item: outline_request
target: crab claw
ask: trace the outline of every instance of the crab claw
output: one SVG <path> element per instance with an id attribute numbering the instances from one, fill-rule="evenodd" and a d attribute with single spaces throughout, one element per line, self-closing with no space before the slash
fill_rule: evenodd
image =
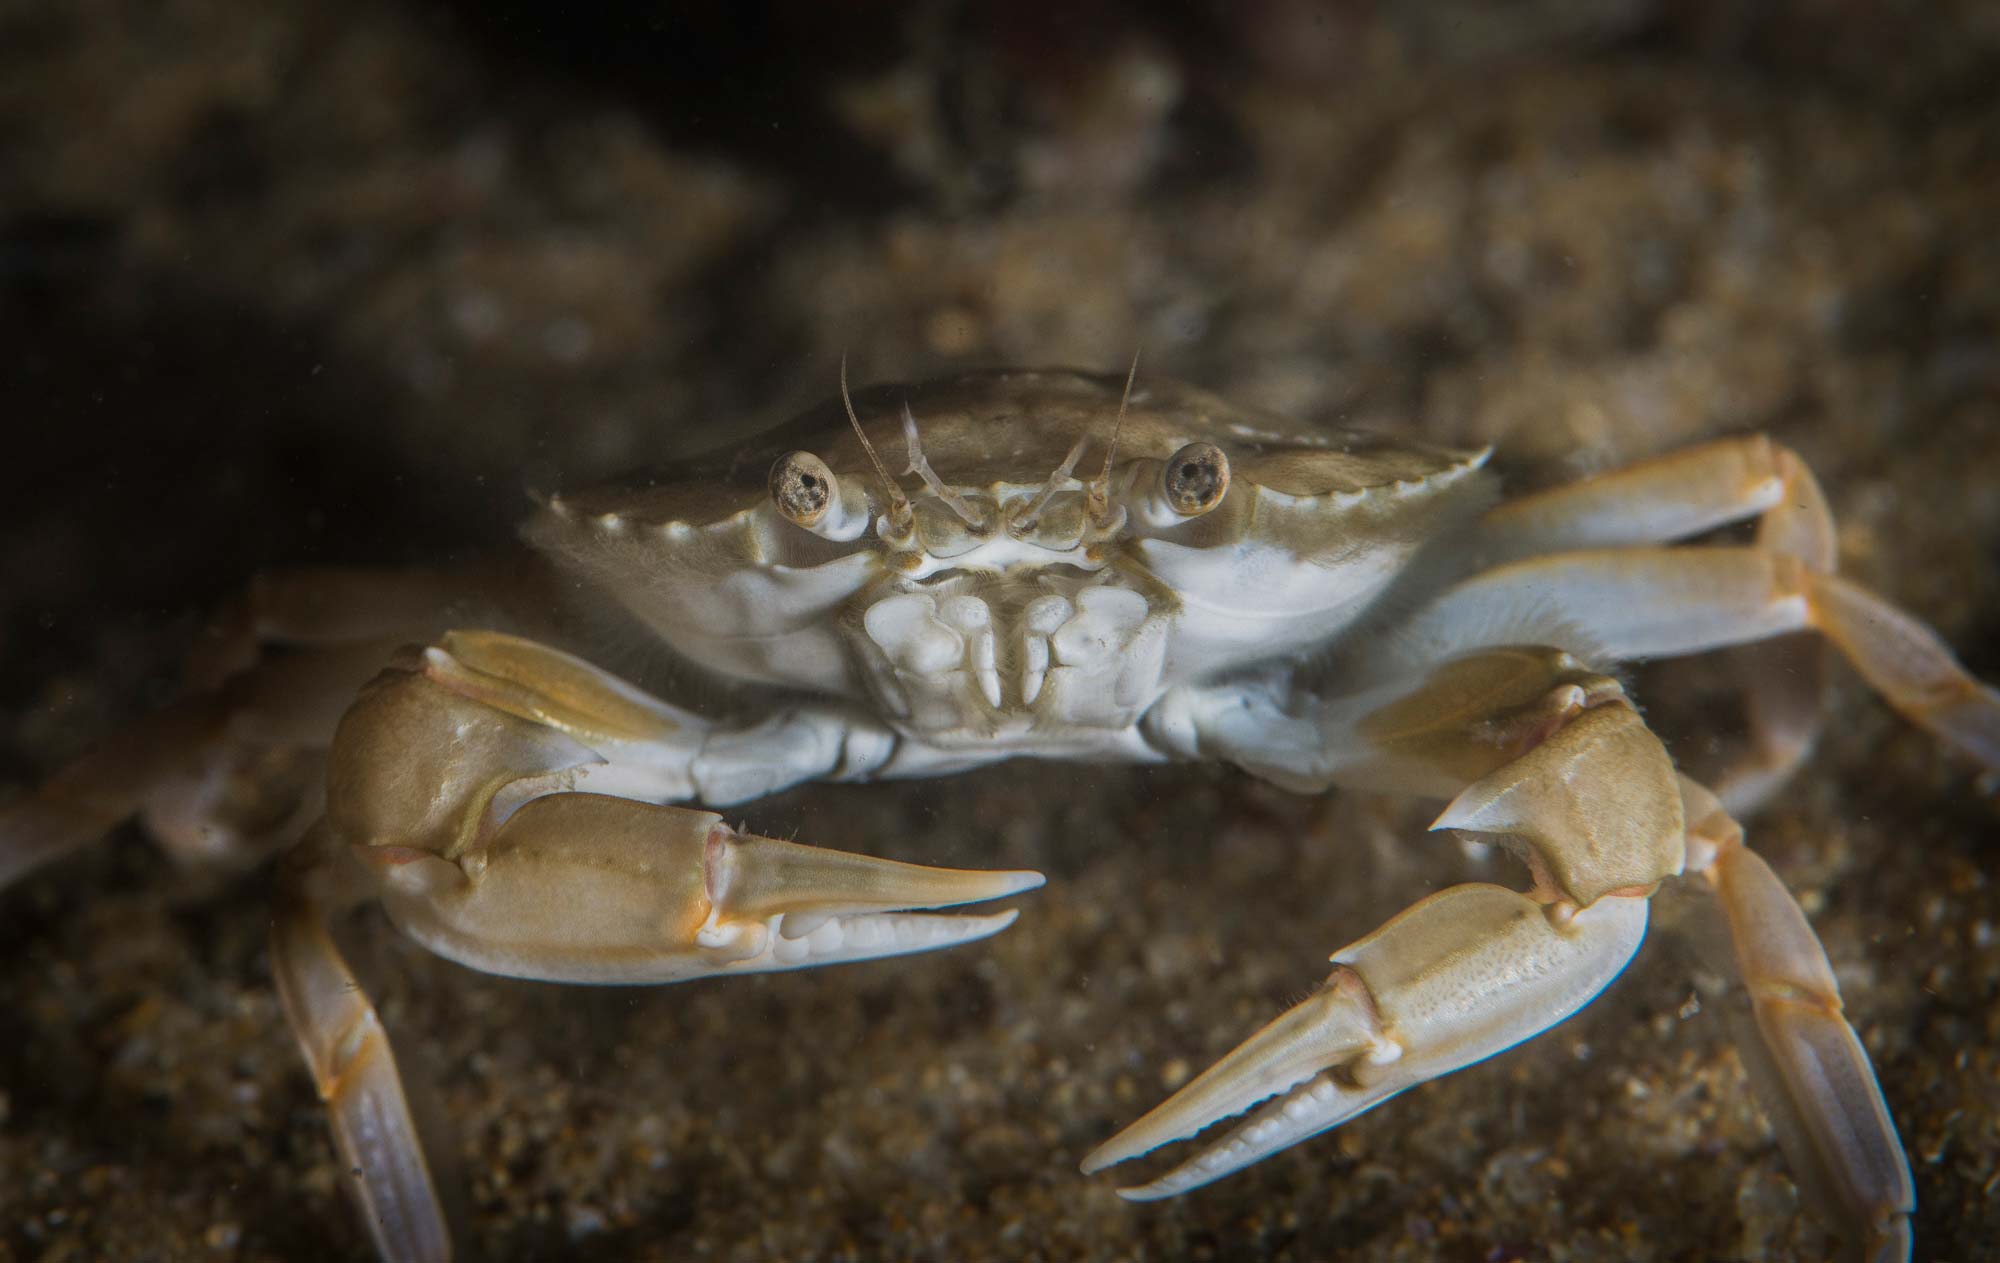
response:
<path id="1" fill-rule="evenodd" d="M 1483 1059 L 1555 1025 L 1589 1001 L 1624 967 L 1644 935 L 1646 900 L 1611 896 L 1574 913 L 1498 886 L 1470 883 L 1437 892 L 1334 957 L 1336 967 L 1324 988 L 1270 1023 L 1163 1104 L 1083 1159 L 1086 1174 L 1126 1160 L 1276 1097 L 1228 1136 L 1156 1180 L 1118 1192 L 1129 1200 L 1155 1200 L 1190 1191 L 1340 1124 L 1409 1087 Z"/>
<path id="2" fill-rule="evenodd" d="M 1196 1133 L 1216 1121 L 1238 1114 L 1266 1099 L 1289 1091 L 1330 1067 L 1374 1054 L 1394 1059 L 1399 1050 L 1384 1040 L 1364 983 L 1352 968 L 1337 967 L 1319 991 L 1273 1020 L 1156 1108 L 1087 1155 L 1080 1167 L 1088 1175 Z M 1256 1159 L 1207 1172 L 1200 1181 L 1161 1180 L 1141 1188 L 1119 1190 L 1130 1200 L 1149 1200 L 1178 1193 Z M 1326 1092 L 1314 1085 L 1324 1104 L 1339 1091 L 1330 1081 Z M 1359 1105 L 1322 1124 L 1328 1127 L 1365 1107 Z"/>
<path id="3" fill-rule="evenodd" d="M 395 843 L 344 843 L 329 829 L 319 830 L 288 861 L 272 942 L 273 971 L 379 1251 L 386 1260 L 441 1263 L 451 1255 L 445 1220 L 383 1026 L 328 933 L 328 920 L 373 892 L 407 933 L 442 955 L 485 972 L 552 981 L 643 984 L 861 960 L 939 948 L 990 936 L 1012 923 L 1015 913 L 948 917 L 910 911 L 993 899 L 1042 885 L 1041 874 L 930 868 L 815 848 L 732 831 L 713 813 L 574 792 L 557 792 L 526 802 L 486 837 L 446 854 Z"/>
<path id="4" fill-rule="evenodd" d="M 991 900 L 1037 888 L 1046 878 L 1033 871 L 976 871 L 922 866 L 733 832 L 718 822 L 707 835 L 706 879 L 715 910 L 697 938 L 705 948 L 738 945 L 751 953 L 723 964 L 722 972 L 748 972 L 797 968 L 927 951 L 987 937 L 1010 926 L 1018 914 L 1015 910 L 983 915 L 939 915 L 916 911 Z"/>
<path id="5" fill-rule="evenodd" d="M 526 803 L 488 840 L 454 860 L 399 847 L 359 846 L 353 852 L 376 873 L 385 906 L 404 931 L 440 954 L 486 972 L 545 980 L 608 984 L 655 984 L 723 974 L 784 970 L 933 950 L 991 936 L 1013 923 L 1014 911 L 964 917 L 917 911 L 996 899 L 1037 887 L 1045 880 L 1036 872 L 959 870 L 925 867 L 739 833 L 714 813 L 581 793 L 556 793 Z"/>

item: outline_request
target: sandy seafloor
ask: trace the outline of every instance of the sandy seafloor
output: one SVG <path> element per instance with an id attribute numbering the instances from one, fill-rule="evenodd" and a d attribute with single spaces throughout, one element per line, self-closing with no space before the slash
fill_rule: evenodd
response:
<path id="1" fill-rule="evenodd" d="M 1139 345 L 1155 371 L 1310 418 L 1495 443 L 1520 482 L 1550 481 L 1717 434 L 1766 429 L 1805 454 L 1830 491 L 1845 570 L 1932 622 L 1989 681 L 2000 661 L 2000 25 L 1985 5 L 1469 5 L 1000 6 L 868 10 L 635 7 L 587 20 L 548 4 L 26 3 L 0 11 L 0 795 L 11 795 L 164 696 L 200 618 L 260 565 L 436 561 L 506 532 L 529 487 L 647 466 L 775 420 L 830 390 L 841 351 L 872 381 L 1006 362 L 1120 369 Z M 1426 806 L 1360 796 L 1303 801 L 1206 767 L 1145 772 L 1012 766 L 942 784 L 799 792 L 737 812 L 758 830 L 917 860 L 1041 868 L 1051 879 L 997 941 L 922 959 L 655 990 L 586 990 L 489 979 L 431 958 L 365 919 L 361 958 L 404 1058 L 427 1065 L 456 1143 L 466 1259 L 1801 1260 L 1827 1257 L 1686 957 L 1663 935 L 1587 1014 L 1195 1196 L 1134 1208 L 1074 1169 L 1083 1152 L 1318 981 L 1326 954 L 1441 883 L 1516 875 L 1424 834 Z M 264 946 L 269 875 L 177 871 L 133 827 L 0 895 L 0 1260 L 367 1258 L 322 1119 L 272 994 Z M 1752 830 L 1823 936 L 1915 1167 L 1921 1259 L 1991 1259 L 2000 1240 L 2000 862 L 1992 788 L 1839 672 L 1819 753 Z M 1657 666 L 1635 680 L 1678 753 L 1698 762 L 1736 719 L 1703 670 Z"/>

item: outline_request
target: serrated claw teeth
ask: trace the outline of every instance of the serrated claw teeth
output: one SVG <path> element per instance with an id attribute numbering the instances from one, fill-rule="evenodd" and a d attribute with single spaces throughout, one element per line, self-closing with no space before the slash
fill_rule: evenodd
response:
<path id="1" fill-rule="evenodd" d="M 1086 1175 L 1191 1135 L 1273 1097 L 1281 1098 L 1225 1140 L 1149 1184 L 1119 1192 L 1137 1202 L 1174 1195 L 1216 1179 L 1350 1117 L 1389 1094 L 1341 1087 L 1323 1070 L 1364 1058 L 1388 1062 L 1400 1048 L 1385 1037 L 1367 988 L 1354 970 L 1338 964 L 1322 988 L 1293 1005 L 1149 1113 L 1092 1151 L 1083 1161 Z"/>
<path id="2" fill-rule="evenodd" d="M 1288 1093 L 1278 1105 L 1295 1109 L 1301 1118 L 1315 1108 L 1313 1092 L 1322 1092 L 1322 1107 L 1339 1094 L 1325 1069 L 1372 1055 L 1384 1060 L 1396 1046 L 1384 1038 L 1365 986 L 1352 969 L 1337 966 L 1322 989 L 1272 1021 L 1154 1110 L 1086 1156 L 1081 1168 L 1087 1174 L 1141 1155 L 1174 1140 L 1183 1139 L 1274 1096 Z M 1130 1196 L 1168 1196 L 1169 1192 L 1155 1191 L 1235 1145 L 1248 1127 L 1163 1179 L 1124 1194 Z M 1191 1187 L 1237 1168 L 1234 1164 L 1174 1189 Z M 1305 1138 L 1305 1132 L 1283 1143 Z"/>
<path id="3" fill-rule="evenodd" d="M 1644 934 L 1648 906 L 1643 898 L 1609 897 L 1556 923 L 1542 903 L 1503 887 L 1470 883 L 1439 891 L 1338 954 L 1326 987 L 1271 1022 L 1161 1105 L 1085 1159 L 1086 1173 L 1136 1156 L 1265 1102 L 1248 1120 L 1164 1177 L 1120 1192 L 1133 1201 L 1163 1198 L 1198 1187 L 1343 1123 L 1409 1087 L 1470 1064 L 1538 1034 L 1588 1002 L 1625 966 Z"/>
<path id="4" fill-rule="evenodd" d="M 708 883 L 718 926 L 765 927 L 747 956 L 729 966 L 738 970 L 799 968 L 935 950 L 987 937 L 1008 927 L 1018 914 L 1014 911 L 975 916 L 941 915 L 915 911 L 992 900 L 1039 887 L 1044 876 L 1031 871 L 986 871 L 937 868 L 824 849 L 719 828 L 711 834 L 707 861 Z"/>
<path id="5" fill-rule="evenodd" d="M 781 922 L 770 938 L 771 964 L 779 968 L 799 968 L 872 959 L 935 950 L 983 939 L 1004 930 L 1016 920 L 1017 909 L 988 915 L 860 914 L 826 919 L 808 934 L 788 938 Z"/>
<path id="6" fill-rule="evenodd" d="M 781 916 L 810 932 L 826 917 L 862 913 L 894 913 L 987 901 L 1034 889 L 1044 884 L 1043 874 L 1022 870 L 963 870 L 911 864 L 718 829 L 710 836 L 707 877 L 711 896 L 725 919 L 736 920 Z"/>
<path id="7" fill-rule="evenodd" d="M 1151 1201 L 1175 1196 L 1234 1173 L 1288 1147 L 1330 1129 L 1401 1091 L 1405 1084 L 1387 1084 L 1365 1089 L 1337 1083 L 1329 1074 L 1319 1074 L 1258 1111 L 1254 1117 L 1196 1156 L 1153 1181 L 1117 1190 L 1120 1197 L 1133 1201 Z"/>

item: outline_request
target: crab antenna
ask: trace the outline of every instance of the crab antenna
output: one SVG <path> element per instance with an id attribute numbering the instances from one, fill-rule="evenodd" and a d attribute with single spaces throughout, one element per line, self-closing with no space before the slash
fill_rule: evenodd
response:
<path id="1" fill-rule="evenodd" d="M 900 486 L 887 470 L 863 430 L 851 401 L 847 378 L 847 357 L 843 350 L 840 365 L 840 382 L 841 396 L 846 414 L 858 439 L 884 485 L 890 501 L 890 518 L 894 521 L 908 521 L 910 514 L 909 502 Z"/>
<path id="2" fill-rule="evenodd" d="M 909 466 L 905 472 L 918 475 L 929 491 L 949 506 L 965 525 L 977 529 L 981 524 L 981 517 L 957 491 L 944 483 L 934 471 L 921 450 L 917 424 L 906 401 L 903 405 L 903 419 L 909 454 Z"/>
<path id="3" fill-rule="evenodd" d="M 1035 497 L 1013 520 L 1014 529 L 1025 530 L 1033 526 L 1037 520 L 1039 514 L 1052 497 L 1071 476 L 1087 445 L 1088 435 L 1078 439 Z"/>
<path id="4" fill-rule="evenodd" d="M 1089 495 L 1092 515 L 1100 518 L 1106 511 L 1109 492 L 1109 482 L 1112 470 L 1118 438 L 1135 379 L 1140 357 L 1140 349 L 1136 347 L 1132 360 L 1107 449 L 1104 464 L 1097 478 L 1091 483 Z"/>

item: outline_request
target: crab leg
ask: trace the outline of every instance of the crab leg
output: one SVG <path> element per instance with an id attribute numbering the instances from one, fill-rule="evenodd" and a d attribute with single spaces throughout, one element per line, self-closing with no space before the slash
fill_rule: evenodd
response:
<path id="1" fill-rule="evenodd" d="M 1755 515 L 1757 546 L 1799 558 L 1811 570 L 1827 573 L 1836 567 L 1836 538 L 1832 515 L 1815 477 L 1794 452 L 1761 434 L 1718 441 L 1671 453 L 1574 483 L 1510 501 L 1489 512 L 1481 523 L 1480 555 L 1488 565 L 1542 553 L 1677 541 Z M 1824 719 L 1825 649 L 1811 635 L 1792 635 L 1733 650 L 1731 666 L 1746 696 L 1749 744 L 1714 779 L 1722 800 L 1739 813 L 1753 809 L 1784 783 L 1806 756 Z"/>
<path id="2" fill-rule="evenodd" d="M 1840 576 L 1813 570 L 1795 556 L 1758 547 L 1686 547 L 1597 550 L 1553 554 L 1489 570 L 1449 590 L 1415 617 L 1411 641 L 1441 658 L 1486 644 L 1551 639 L 1582 642 L 1610 661 L 1689 654 L 1814 629 L 1830 640 L 1869 683 L 1906 717 L 1958 746 L 1988 767 L 2000 766 L 2000 693 L 1969 676 L 1934 632 L 1915 619 Z M 1550 625 L 1550 610 L 1561 610 L 1562 629 Z"/>
<path id="3" fill-rule="evenodd" d="M 1798 555 L 1816 570 L 1831 570 L 1835 562 L 1833 524 L 1823 495 L 1807 466 L 1789 449 L 1760 434 L 1717 441 L 1679 450 L 1569 484 L 1513 499 L 1489 511 L 1480 522 L 1480 552 L 1487 565 L 1553 552 L 1673 542 L 1752 517 L 1760 518 L 1758 544 Z"/>
<path id="4" fill-rule="evenodd" d="M 451 860 L 426 850 L 389 844 L 343 846 L 322 832 L 305 849 L 272 933 L 274 973 L 378 1250 L 386 1260 L 433 1261 L 450 1257 L 447 1229 L 381 1022 L 332 943 L 326 924 L 366 889 L 379 893 L 399 927 L 437 953 L 486 972 L 558 981 L 638 984 L 807 967 L 914 953 L 973 941 L 1007 928 L 1014 912 L 959 917 L 915 911 L 999 898 L 1041 885 L 1040 874 L 927 868 L 737 833 L 713 813 L 586 794 L 562 793 L 536 798 L 512 814 L 493 836 Z"/>
<path id="5" fill-rule="evenodd" d="M 576 789 L 634 799 L 734 805 L 813 779 L 862 779 L 877 772 L 896 750 L 894 734 L 847 707 L 800 703 L 749 726 L 725 726 L 665 702 L 581 658 L 526 638 L 488 631 L 452 631 L 411 661 L 399 662 L 364 691 L 346 717 L 332 775 L 338 780 L 337 805 L 376 804 L 381 815 L 437 815 L 412 794 L 409 759 L 424 760 L 437 781 L 471 792 L 505 767 L 513 776 L 488 813 L 503 815 L 531 796 Z M 481 758 L 435 756 L 460 749 L 472 732 L 481 734 Z M 450 840 L 433 839 L 434 849 L 450 849 Z M 451 827 L 488 827 L 457 819 Z M 355 840 L 379 828 L 370 823 Z"/>
<path id="6" fill-rule="evenodd" d="M 0 808 L 0 889 L 45 863 L 88 844 L 112 830 L 139 810 L 149 789 L 184 775 L 188 745 L 209 739 L 217 725 L 212 698 L 187 699 L 122 730 L 52 776 L 36 790 Z"/>
<path id="7" fill-rule="evenodd" d="M 1140 1201 L 1183 1193 L 1331 1128 L 1413 1085 L 1481 1060 L 1547 1030 L 1584 1006 L 1625 967 L 1645 934 L 1649 894 L 1660 880 L 1681 870 L 1684 840 L 1681 807 L 1667 755 L 1622 699 L 1588 708 L 1525 754 L 1465 789 L 1434 825 L 1522 838 L 1535 882 L 1526 894 L 1491 885 L 1463 885 L 1431 896 L 1332 958 L 1336 967 L 1322 990 L 1271 1023 L 1163 1104 L 1085 1158 L 1086 1173 L 1126 1160 L 1278 1095 L 1230 1135 L 1158 1179 L 1120 1193 Z"/>
<path id="8" fill-rule="evenodd" d="M 265 646 L 328 648 L 378 640 L 393 645 L 426 642 L 454 625 L 475 622 L 513 624 L 521 620 L 503 615 L 503 609 L 544 610 L 556 603 L 543 586 L 547 578 L 535 562 L 516 556 L 445 569 L 402 569 L 335 567 L 281 567 L 259 572 L 241 591 L 215 611 L 186 664 L 186 681 L 191 688 L 209 688 L 259 663 Z"/>
<path id="9" fill-rule="evenodd" d="M 517 561 L 443 571 L 312 568 L 266 571 L 216 611 L 185 664 L 185 696 L 123 727 L 21 799 L 0 808 L 0 890 L 39 865 L 87 845 L 137 814 L 168 853 L 188 865 L 259 857 L 295 840 L 320 809 L 323 756 L 339 719 L 358 689 L 382 668 L 400 645 L 438 636 L 450 622 L 513 606 L 543 611 L 556 603 L 536 590 L 542 572 Z M 262 653 L 272 643 L 286 647 L 279 655 Z"/>
<path id="10" fill-rule="evenodd" d="M 137 814 L 166 849 L 186 863 L 260 853 L 272 842 L 291 841 L 318 810 L 320 761 L 340 714 L 361 684 L 379 669 L 393 645 L 364 643 L 297 653 L 237 674 L 221 687 L 190 695 L 123 728 L 48 779 L 36 791 L 0 809 L 0 888 L 63 854 L 89 844 Z"/>
<path id="11" fill-rule="evenodd" d="M 1745 814 L 1756 809 L 1781 788 L 1808 756 L 1824 721 L 1828 650 L 1810 633 L 1798 633 L 1732 649 L 1730 662 L 1746 700 L 1749 747 L 1716 773 L 1718 792 L 1730 810 Z M 1783 481 L 1779 501 L 1759 518 L 1756 546 L 1798 559 L 1810 571 L 1830 575 L 1837 567 L 1837 542 L 1832 515 L 1819 484 L 1805 464 L 1787 448 L 1776 447 L 1773 455 Z"/>
<path id="12" fill-rule="evenodd" d="M 328 1108 L 341 1164 L 378 1252 L 387 1263 L 443 1263 L 451 1257 L 450 1234 L 384 1027 L 372 1003 L 335 945 L 328 924 L 366 898 L 366 876 L 347 864 L 339 846 L 324 830 L 316 830 L 286 858 L 284 884 L 272 926 L 270 947 L 274 981 L 321 1100 Z"/>
<path id="13" fill-rule="evenodd" d="M 1766 1115 L 1771 1119 L 1792 1170 L 1807 1197 L 1865 1248 L 1863 1258 L 1886 1263 L 1909 1258 L 1915 1194 L 1908 1163 L 1864 1047 L 1844 1016 L 1837 984 L 1820 943 L 1795 900 L 1761 857 L 1744 846 L 1742 830 L 1706 788 L 1684 777 L 1680 778 L 1689 833 L 1690 887 L 1706 892 L 1725 932 L 1696 934 L 1705 956 L 1733 981 L 1729 1023 Z"/>

